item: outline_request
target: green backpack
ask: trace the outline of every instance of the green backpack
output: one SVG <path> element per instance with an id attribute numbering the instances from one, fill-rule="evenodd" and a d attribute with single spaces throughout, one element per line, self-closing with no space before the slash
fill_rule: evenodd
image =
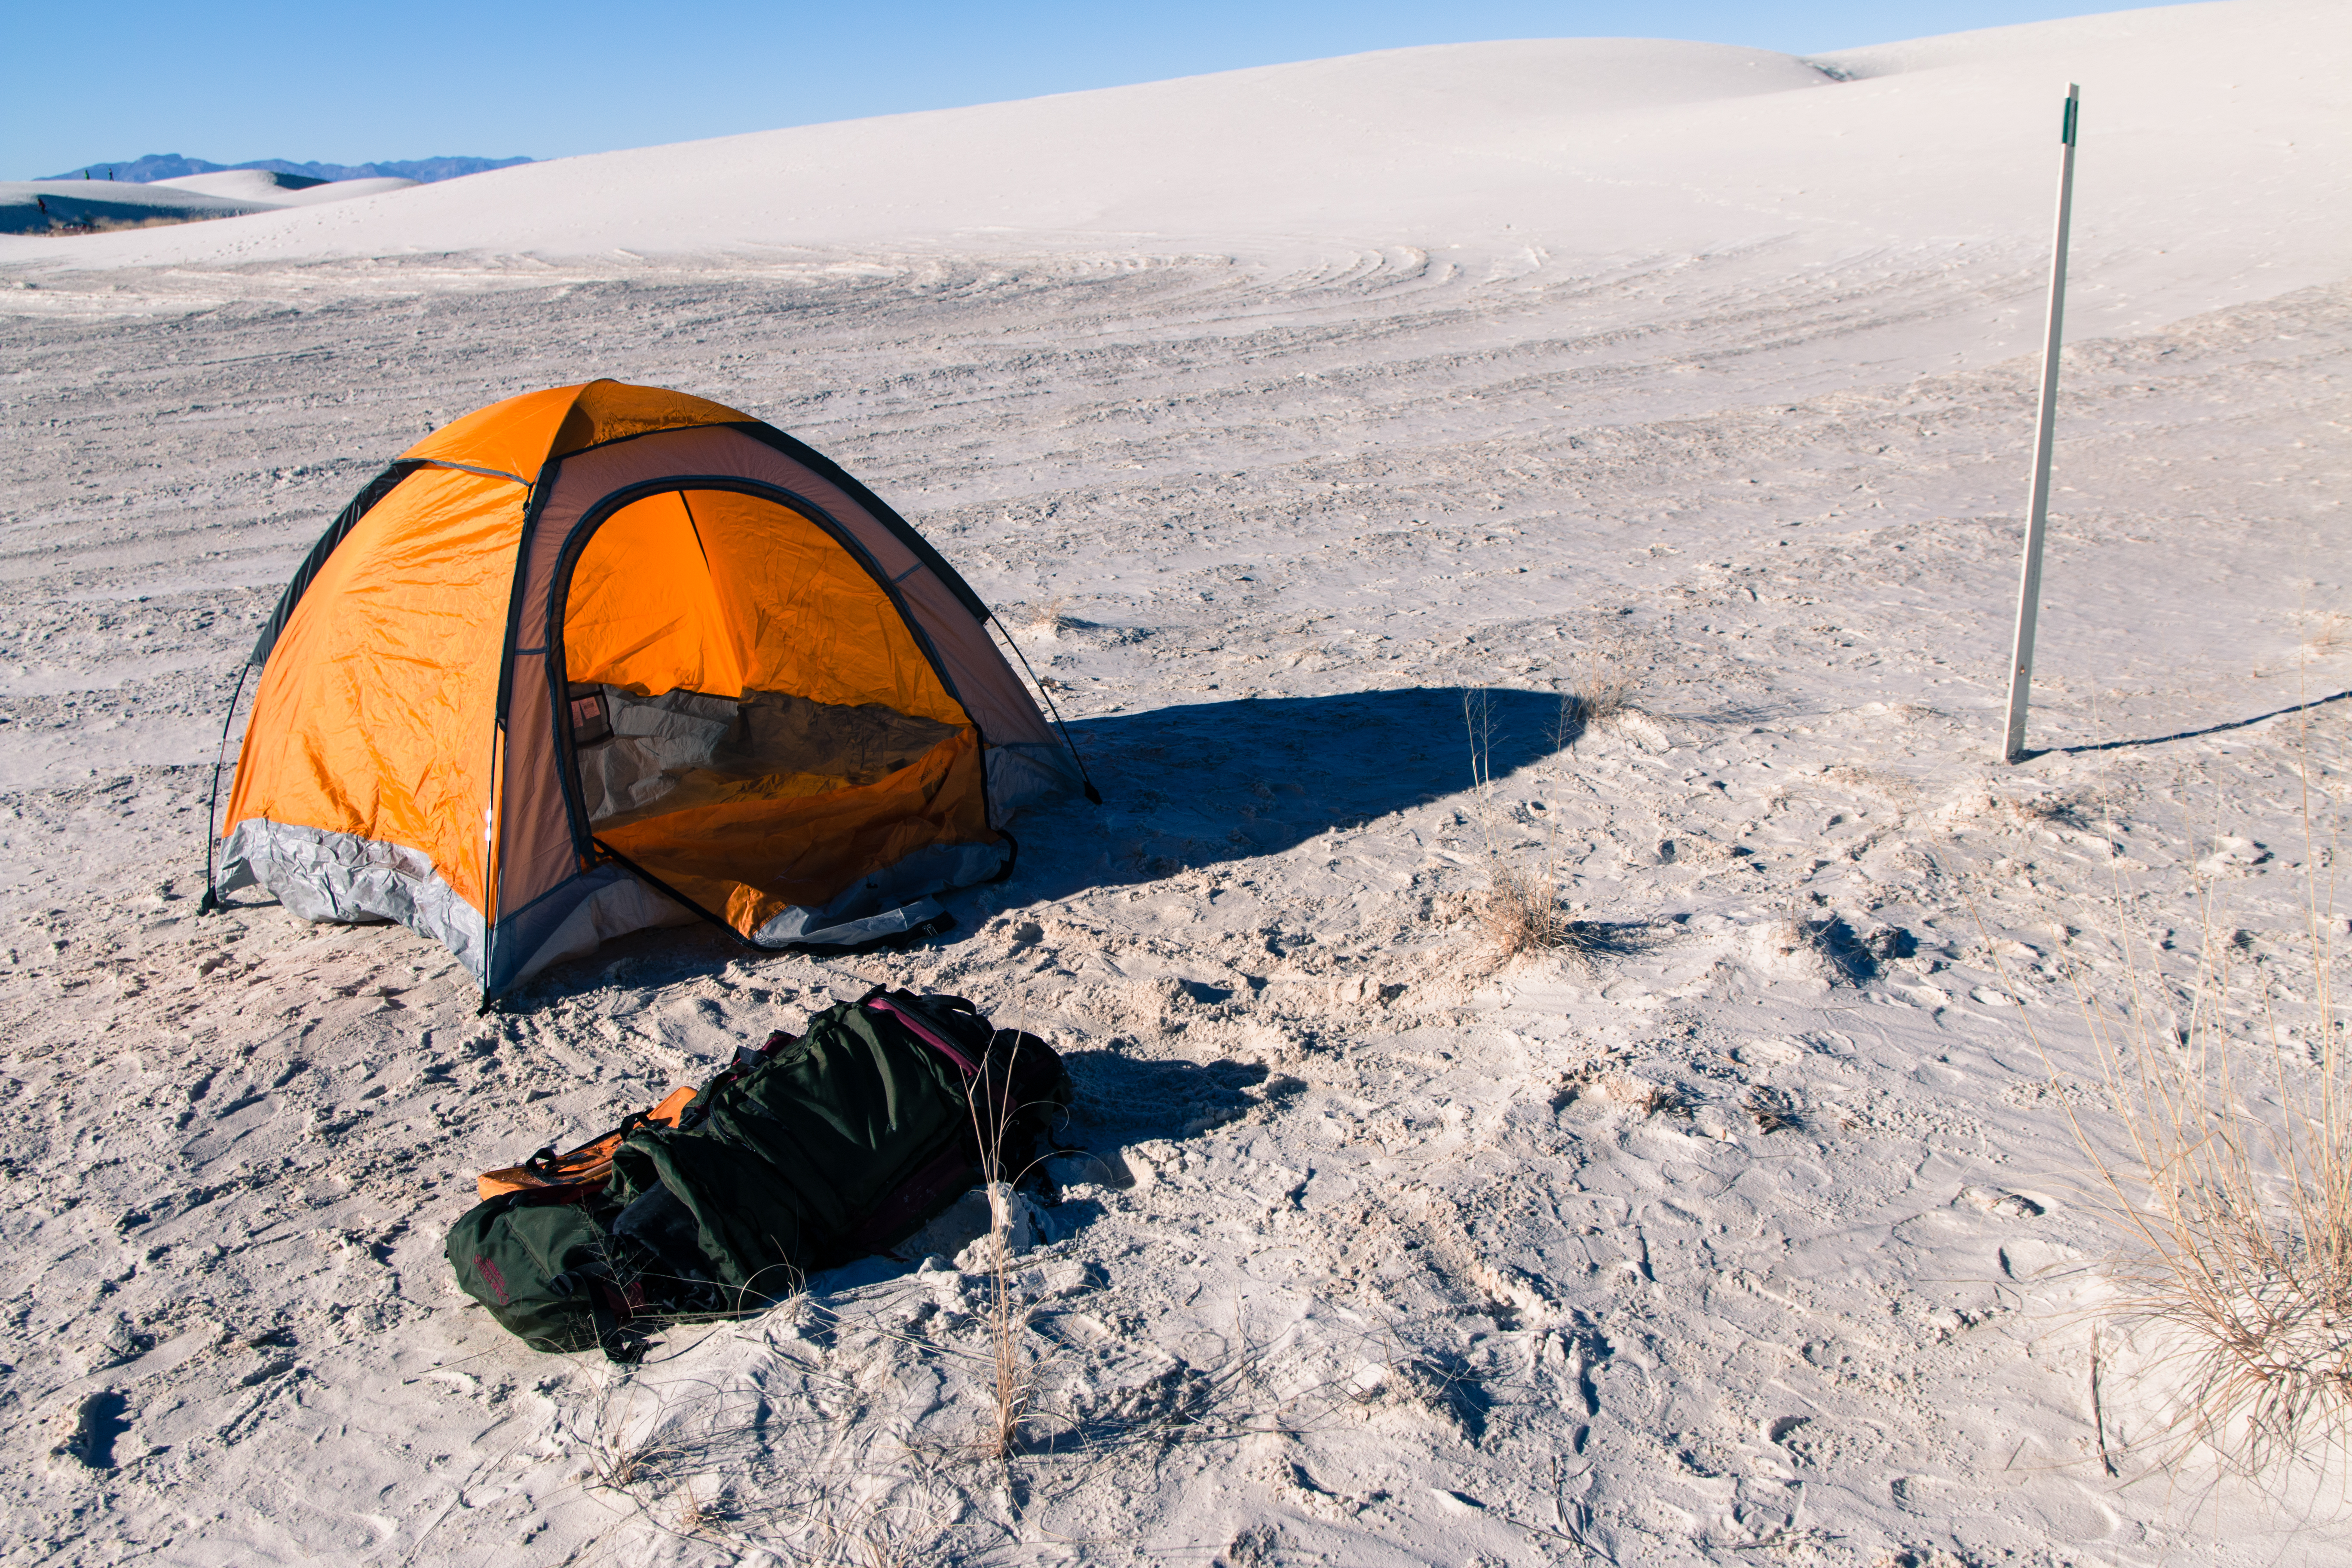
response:
<path id="1" fill-rule="evenodd" d="M 639 1113 L 588 1149 L 609 1152 L 609 1166 L 546 1150 L 515 1173 L 543 1169 L 551 1179 L 490 1195 L 457 1221 L 444 1248 L 462 1288 L 532 1348 L 563 1352 L 602 1348 L 615 1360 L 635 1360 L 648 1329 L 682 1319 L 757 1312 L 797 1292 L 804 1274 L 884 1249 L 920 1226 L 980 1179 L 991 1154 L 1002 1180 L 1031 1178 L 1054 1120 L 1071 1101 L 1070 1079 L 1057 1054 L 1033 1035 L 997 1029 L 964 998 L 879 989 L 813 1017 L 803 1037 L 777 1033 L 757 1050 L 745 1050 L 664 1126 Z"/>

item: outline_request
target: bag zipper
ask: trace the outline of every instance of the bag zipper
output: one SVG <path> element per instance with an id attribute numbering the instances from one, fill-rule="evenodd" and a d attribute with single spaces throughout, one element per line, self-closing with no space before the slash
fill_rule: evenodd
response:
<path id="1" fill-rule="evenodd" d="M 906 1011 L 896 1006 L 884 997 L 868 998 L 864 1005 L 868 1008 L 889 1014 L 918 1037 L 947 1056 L 957 1064 L 967 1080 L 978 1077 L 981 1070 L 977 1064 Z"/>

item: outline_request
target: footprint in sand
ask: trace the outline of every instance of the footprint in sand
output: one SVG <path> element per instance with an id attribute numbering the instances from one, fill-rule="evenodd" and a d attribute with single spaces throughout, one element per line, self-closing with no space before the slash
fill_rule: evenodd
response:
<path id="1" fill-rule="evenodd" d="M 2006 1218 L 2021 1219 L 2038 1216 L 2044 1212 L 2042 1205 L 2019 1194 L 1990 1186 L 1972 1185 L 1961 1190 L 1958 1200 L 1983 1212 Z"/>

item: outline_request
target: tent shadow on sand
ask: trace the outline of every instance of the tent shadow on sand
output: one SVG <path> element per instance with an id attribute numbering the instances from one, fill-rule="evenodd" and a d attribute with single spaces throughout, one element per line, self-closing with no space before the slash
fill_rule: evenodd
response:
<path id="1" fill-rule="evenodd" d="M 1013 876 L 1003 883 L 942 897 L 957 923 L 924 944 L 945 952 L 970 939 L 984 909 L 1057 900 L 1095 888 L 1147 884 L 1189 870 L 1288 851 L 1333 828 L 1346 829 L 1471 788 L 1471 743 L 1462 689 L 1412 687 L 1316 697 L 1244 699 L 1181 705 L 1072 721 L 1068 731 L 1105 798 L 1099 808 L 1075 798 L 1024 816 L 1011 826 L 1022 847 Z M 633 985 L 662 984 L 738 960 L 763 961 L 705 925 L 644 931 L 609 942 L 598 953 L 555 966 L 509 997 L 506 1005 L 520 1011 L 594 984 L 625 963 Z M 1488 768 L 1498 779 L 1544 758 L 1577 738 L 1572 705 L 1564 717 L 1560 695 L 1549 691 L 1490 689 L 1484 691 Z"/>
<path id="2" fill-rule="evenodd" d="M 1002 892 L 1016 901 L 1063 898 L 1090 887 L 1148 882 L 1188 869 L 1290 850 L 1331 828 L 1346 829 L 1471 788 L 1474 749 L 1461 688 L 1414 687 L 1304 698 L 1258 698 L 1184 705 L 1074 721 L 1068 731 L 1105 795 L 1102 809 L 1066 805 L 1014 826 L 1024 846 L 1022 866 Z M 1486 768 L 1498 779 L 1552 754 L 1579 737 L 1575 709 L 1550 691 L 1491 689 L 1481 691 Z"/>

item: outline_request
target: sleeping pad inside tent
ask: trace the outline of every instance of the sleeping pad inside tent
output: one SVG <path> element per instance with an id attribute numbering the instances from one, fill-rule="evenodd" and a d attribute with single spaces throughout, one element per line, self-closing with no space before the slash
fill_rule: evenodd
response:
<path id="1" fill-rule="evenodd" d="M 238 758 L 213 898 L 257 883 L 312 921 L 396 920 L 450 946 L 491 996 L 616 934 L 703 915 L 763 947 L 854 945 L 916 928 L 940 912 L 931 895 L 1003 874 L 1014 850 L 1002 826 L 1014 810 L 1083 785 L 1083 775 L 986 632 L 987 608 L 910 526 L 847 474 L 802 444 L 731 409 L 679 394 L 602 381 L 516 396 L 453 423 L 403 455 L 339 516 L 297 572 L 252 653 L 261 673 Z"/>

